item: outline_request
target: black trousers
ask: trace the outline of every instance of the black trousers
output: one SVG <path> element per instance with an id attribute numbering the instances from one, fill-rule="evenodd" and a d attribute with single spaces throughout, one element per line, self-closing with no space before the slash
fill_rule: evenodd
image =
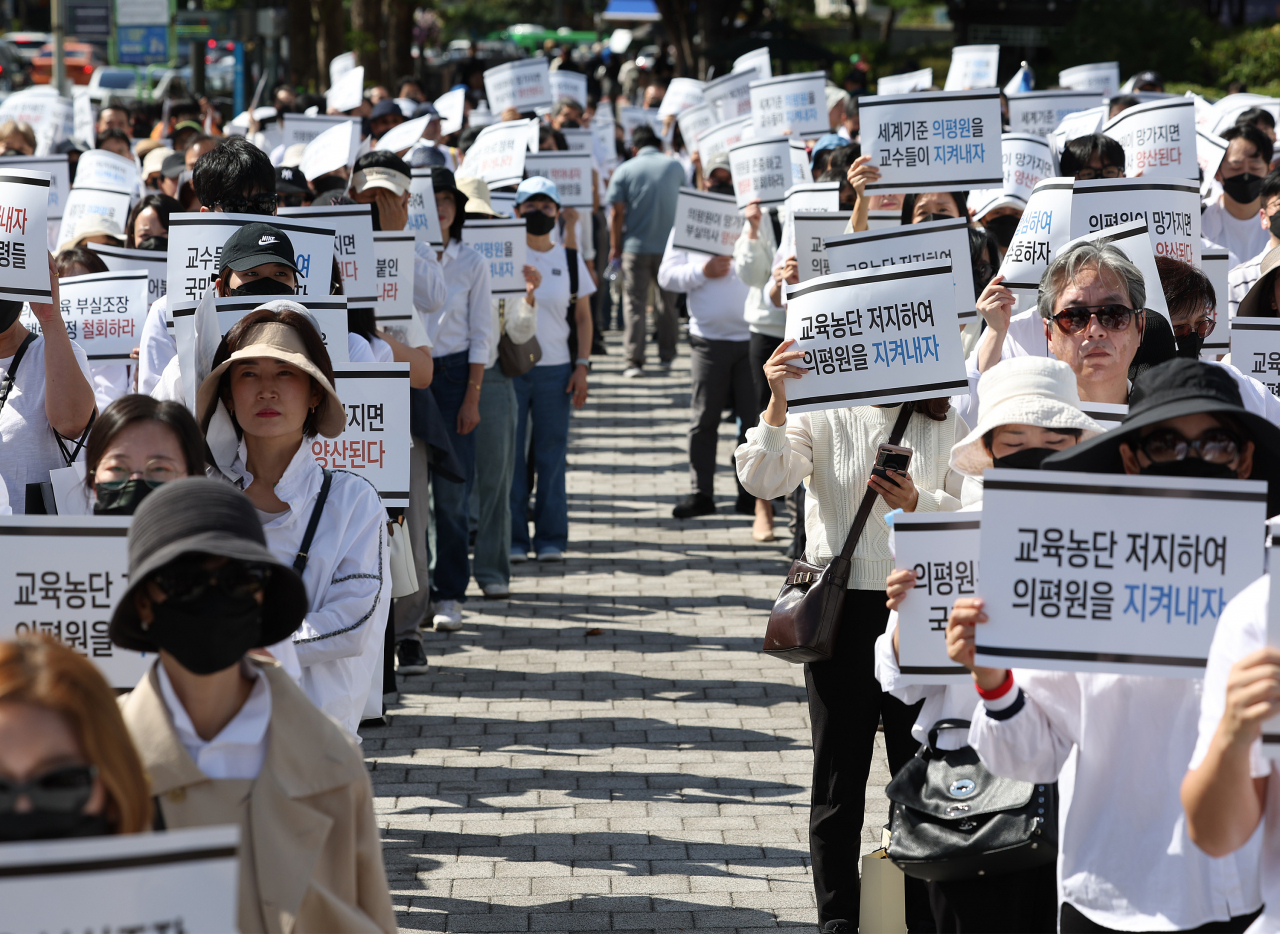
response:
<path id="1" fill-rule="evenodd" d="M 1108 932 L 1113 930 L 1094 923 L 1070 904 L 1064 902 L 1061 907 L 1061 934 L 1095 934 L 1095 932 Z M 1210 922 L 1189 930 L 1189 932 L 1203 932 L 1203 934 L 1240 934 L 1246 930 L 1261 913 L 1260 909 L 1248 915 L 1234 917 L 1226 921 Z"/>
<path id="2" fill-rule="evenodd" d="M 741 424 L 738 444 L 745 443 L 745 431 L 755 425 L 760 412 L 754 408 L 755 388 L 750 372 L 747 341 L 710 340 L 691 334 L 689 340 L 691 351 L 691 416 L 689 434 L 690 479 L 692 491 L 710 496 L 714 493 L 715 458 L 723 410 L 731 405 Z M 738 487 L 739 497 L 745 495 L 739 481 Z"/>
<path id="3" fill-rule="evenodd" d="M 993 877 L 980 877 L 958 881 L 926 883 L 937 934 L 1055 934 L 1057 918 L 1056 862 L 1039 867 Z"/>
<path id="4" fill-rule="evenodd" d="M 820 926 L 839 918 L 857 926 L 860 906 L 859 857 L 862 837 L 866 789 L 878 723 L 883 720 L 890 771 L 895 774 L 919 749 L 910 732 L 920 705 L 908 707 L 882 691 L 874 673 L 874 643 L 885 627 L 888 615 L 884 591 L 850 590 L 846 595 L 835 655 L 831 660 L 805 665 L 814 757 L 810 820 L 810 852 Z M 912 917 L 928 913 L 923 884 L 907 885 L 907 921 L 913 931 Z"/>
<path id="5" fill-rule="evenodd" d="M 750 332 L 749 361 L 752 379 L 756 390 L 758 406 L 756 416 L 768 406 L 771 395 L 771 391 L 763 373 L 763 367 L 782 342 L 784 338 L 777 338 L 755 332 Z M 754 427 L 755 421 L 748 427 Z"/>

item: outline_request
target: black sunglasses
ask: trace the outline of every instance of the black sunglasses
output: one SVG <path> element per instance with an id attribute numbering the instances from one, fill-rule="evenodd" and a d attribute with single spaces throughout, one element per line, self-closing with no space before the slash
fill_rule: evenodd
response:
<path id="1" fill-rule="evenodd" d="M 1092 317 L 1096 316 L 1100 324 L 1109 331 L 1121 331 L 1127 329 L 1131 318 L 1142 314 L 1144 309 L 1133 309 L 1117 303 L 1097 306 L 1080 306 L 1070 307 L 1051 317 L 1063 334 L 1074 334 L 1084 330 L 1089 324 Z"/>
<path id="2" fill-rule="evenodd" d="M 231 213 L 268 215 L 274 215 L 277 204 L 277 195 L 273 192 L 246 197 L 225 198 L 215 203 L 214 207 L 221 207 L 224 212 Z"/>
<path id="3" fill-rule="evenodd" d="M 1192 322 L 1174 326 L 1173 331 L 1174 335 L 1178 337 L 1185 336 L 1193 331 L 1201 338 L 1207 338 L 1214 331 L 1216 324 L 1216 318 L 1207 316 Z"/>
<path id="4" fill-rule="evenodd" d="M 248 596 L 262 591 L 271 577 L 272 569 L 267 565 L 234 560 L 215 568 L 205 568 L 202 557 L 194 561 L 178 561 L 165 566 L 152 573 L 149 578 L 172 600 L 183 602 L 191 602 L 202 598 L 212 590 L 218 590 L 229 596 L 236 597 Z"/>
<path id="5" fill-rule="evenodd" d="M 57 767 L 24 782 L 16 782 L 0 777 L 0 815 L 14 812 L 18 799 L 24 795 L 29 798 L 35 811 L 66 813 L 76 813 L 84 808 L 92 794 L 97 768 L 91 765 Z"/>
<path id="6" fill-rule="evenodd" d="M 1240 439 L 1232 432 L 1219 428 L 1208 429 L 1196 440 L 1189 440 L 1171 427 L 1157 430 L 1138 440 L 1138 446 L 1153 463 L 1167 463 L 1184 460 L 1190 453 L 1206 462 L 1216 464 L 1230 464 L 1236 460 L 1242 446 Z"/>

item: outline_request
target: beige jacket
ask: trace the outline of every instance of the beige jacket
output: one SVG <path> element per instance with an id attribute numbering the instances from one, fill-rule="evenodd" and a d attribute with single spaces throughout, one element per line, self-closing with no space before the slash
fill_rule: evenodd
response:
<path id="1" fill-rule="evenodd" d="M 253 781 L 211 780 L 205 776 L 182 746 L 161 695 L 154 666 L 132 692 L 120 699 L 123 716 L 141 757 L 168 829 L 238 822 L 241 827 L 239 903 L 239 930 L 277 934 L 395 933 L 396 927 L 373 810 L 371 785 L 359 750 L 344 732 L 313 705 L 277 663 L 253 659 L 266 672 L 272 703 L 266 758 L 260 775 Z"/>

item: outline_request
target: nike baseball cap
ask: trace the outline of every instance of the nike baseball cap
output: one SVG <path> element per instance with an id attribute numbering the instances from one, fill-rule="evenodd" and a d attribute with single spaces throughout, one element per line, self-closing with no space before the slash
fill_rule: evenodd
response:
<path id="1" fill-rule="evenodd" d="M 281 263 L 298 273 L 294 258 L 294 250 L 288 236 L 280 229 L 266 223 L 248 223 L 231 235 L 222 247 L 221 268 L 240 272 L 269 263 Z"/>

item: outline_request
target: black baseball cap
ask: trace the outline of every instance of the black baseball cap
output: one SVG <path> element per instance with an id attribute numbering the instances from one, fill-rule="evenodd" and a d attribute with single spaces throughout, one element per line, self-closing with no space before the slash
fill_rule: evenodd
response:
<path id="1" fill-rule="evenodd" d="M 162 164 L 161 171 L 162 176 L 170 179 L 179 177 L 186 170 L 185 156 L 185 152 L 178 152 L 170 155 L 165 158 Z"/>
<path id="2" fill-rule="evenodd" d="M 307 180 L 301 171 L 296 167 L 280 166 L 276 168 L 276 182 L 275 189 L 278 194 L 290 195 L 295 194 L 310 194 L 310 190 L 307 184 Z"/>
<path id="3" fill-rule="evenodd" d="M 267 223 L 248 223 L 237 230 L 223 245 L 221 259 L 222 268 L 240 272 L 269 263 L 281 263 L 298 273 L 294 258 L 294 250 L 288 236 L 280 229 Z"/>
<path id="4" fill-rule="evenodd" d="M 369 116 L 370 120 L 393 115 L 403 117 L 403 112 L 398 104 L 389 99 L 384 99 L 374 106 Z"/>

